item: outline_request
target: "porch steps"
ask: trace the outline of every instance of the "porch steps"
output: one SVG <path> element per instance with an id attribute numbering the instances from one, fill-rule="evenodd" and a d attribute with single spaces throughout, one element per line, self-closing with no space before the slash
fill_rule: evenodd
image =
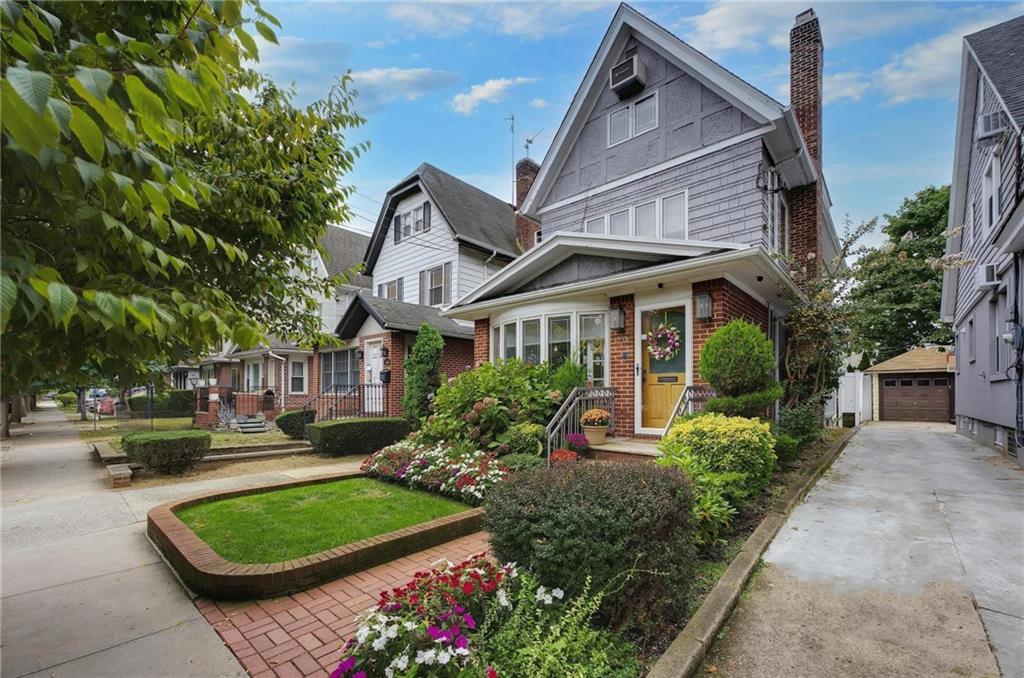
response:
<path id="1" fill-rule="evenodd" d="M 267 431 L 266 420 L 263 415 L 254 415 L 256 416 L 238 417 L 236 421 L 239 432 L 244 433 L 262 433 Z"/>
<path id="2" fill-rule="evenodd" d="M 595 459 L 606 461 L 616 461 L 637 462 L 652 461 L 662 454 L 657 449 L 657 440 L 649 439 L 627 438 L 620 439 L 609 438 L 606 443 L 599 445 L 592 445 L 591 450 Z"/>

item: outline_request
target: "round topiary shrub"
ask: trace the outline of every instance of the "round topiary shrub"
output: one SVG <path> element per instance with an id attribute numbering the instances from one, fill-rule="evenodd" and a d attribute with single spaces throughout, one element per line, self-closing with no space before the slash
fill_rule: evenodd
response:
<path id="1" fill-rule="evenodd" d="M 770 385 L 775 365 L 775 353 L 773 344 L 759 327 L 742 320 L 734 320 L 713 333 L 707 340 L 700 353 L 700 375 L 722 396 L 738 396 L 761 390 Z"/>
<path id="2" fill-rule="evenodd" d="M 165 474 L 181 474 L 189 470 L 206 455 L 210 448 L 211 438 L 209 432 L 198 430 L 174 430 L 168 431 L 138 432 L 122 436 L 122 446 L 130 462 L 139 463 L 149 469 Z"/>
<path id="3" fill-rule="evenodd" d="M 558 465 L 551 468 L 517 473 L 491 490 L 486 499 L 485 525 L 495 554 L 502 562 L 513 561 L 535 574 L 543 585 L 562 588 L 570 596 L 583 591 L 588 577 L 607 592 L 600 613 L 611 626 L 648 639 L 659 634 L 686 612 L 695 555 L 692 537 L 692 495 L 690 483 L 677 469 L 649 465 L 592 462 Z"/>
<path id="4" fill-rule="evenodd" d="M 705 465 L 707 470 L 716 473 L 737 474 L 725 490 L 731 501 L 735 501 L 759 492 L 769 483 L 776 461 L 775 442 L 768 423 L 742 417 L 730 417 L 714 413 L 682 421 L 673 426 L 662 441 L 660 447 L 668 464 L 675 458 L 692 455 Z M 686 467 L 686 463 L 681 459 L 678 466 Z"/>
<path id="5" fill-rule="evenodd" d="M 276 418 L 274 424 L 285 434 L 291 438 L 296 439 L 300 439 L 305 437 L 305 429 L 306 425 L 314 422 L 316 414 L 315 410 L 288 410 L 280 413 Z"/>

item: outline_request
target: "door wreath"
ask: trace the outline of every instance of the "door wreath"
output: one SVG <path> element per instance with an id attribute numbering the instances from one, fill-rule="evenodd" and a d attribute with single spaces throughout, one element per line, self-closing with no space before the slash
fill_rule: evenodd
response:
<path id="1" fill-rule="evenodd" d="M 648 332 L 647 337 L 647 348 L 648 352 L 653 359 L 660 361 L 666 361 L 675 357 L 681 348 L 681 339 L 680 334 L 677 328 L 671 325 L 662 325 Z"/>

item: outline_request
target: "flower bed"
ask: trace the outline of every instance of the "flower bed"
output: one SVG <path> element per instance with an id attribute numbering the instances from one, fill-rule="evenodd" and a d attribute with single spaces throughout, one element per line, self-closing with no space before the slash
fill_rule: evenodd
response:
<path id="1" fill-rule="evenodd" d="M 489 489 L 503 480 L 508 474 L 508 470 L 494 454 L 469 447 L 463 444 L 452 445 L 445 442 L 431 443 L 420 442 L 415 436 L 384 448 L 373 454 L 364 461 L 361 469 L 366 475 L 447 495 L 475 505 L 481 503 Z"/>

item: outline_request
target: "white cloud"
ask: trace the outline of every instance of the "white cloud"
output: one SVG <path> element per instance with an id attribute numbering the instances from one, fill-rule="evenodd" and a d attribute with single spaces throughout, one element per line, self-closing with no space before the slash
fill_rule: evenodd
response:
<path id="1" fill-rule="evenodd" d="M 393 37 L 372 40 L 365 43 L 368 48 L 375 49 L 381 49 L 398 43 L 399 39 Z"/>
<path id="2" fill-rule="evenodd" d="M 353 83 L 359 94 L 356 103 L 358 108 L 365 111 L 372 111 L 387 103 L 399 100 L 413 101 L 427 93 L 457 82 L 457 76 L 452 73 L 426 68 L 405 68 L 387 67 L 351 72 Z"/>
<path id="3" fill-rule="evenodd" d="M 388 13 L 391 18 L 402 23 L 407 27 L 419 32 L 431 34 L 440 37 L 445 37 L 462 33 L 469 29 L 475 21 L 474 17 L 476 10 L 473 6 L 442 3 L 402 4 L 391 5 L 388 9 Z"/>
<path id="4" fill-rule="evenodd" d="M 869 88 L 871 84 L 863 73 L 859 71 L 850 71 L 824 75 L 823 82 L 823 104 L 829 104 L 844 99 L 848 99 L 855 102 L 860 101 Z"/>
<path id="5" fill-rule="evenodd" d="M 529 107 L 536 109 L 541 109 L 546 108 L 550 103 L 546 100 L 540 97 L 532 99 L 529 103 Z"/>
<path id="6" fill-rule="evenodd" d="M 407 29 L 440 37 L 447 37 L 464 34 L 471 29 L 493 31 L 507 35 L 535 39 L 563 33 L 573 28 L 573 21 L 578 17 L 593 11 L 609 8 L 606 4 L 586 2 L 557 2 L 551 3 L 482 3 L 450 4 L 446 3 L 396 4 L 389 7 L 388 13 L 391 18 L 403 24 Z"/>
<path id="7" fill-rule="evenodd" d="M 481 103 L 496 103 L 505 98 L 509 89 L 513 87 L 534 82 L 537 78 L 523 77 L 497 78 L 488 80 L 483 83 L 474 85 L 467 91 L 456 94 L 451 101 L 452 109 L 461 114 L 466 115 L 473 114 Z"/>

